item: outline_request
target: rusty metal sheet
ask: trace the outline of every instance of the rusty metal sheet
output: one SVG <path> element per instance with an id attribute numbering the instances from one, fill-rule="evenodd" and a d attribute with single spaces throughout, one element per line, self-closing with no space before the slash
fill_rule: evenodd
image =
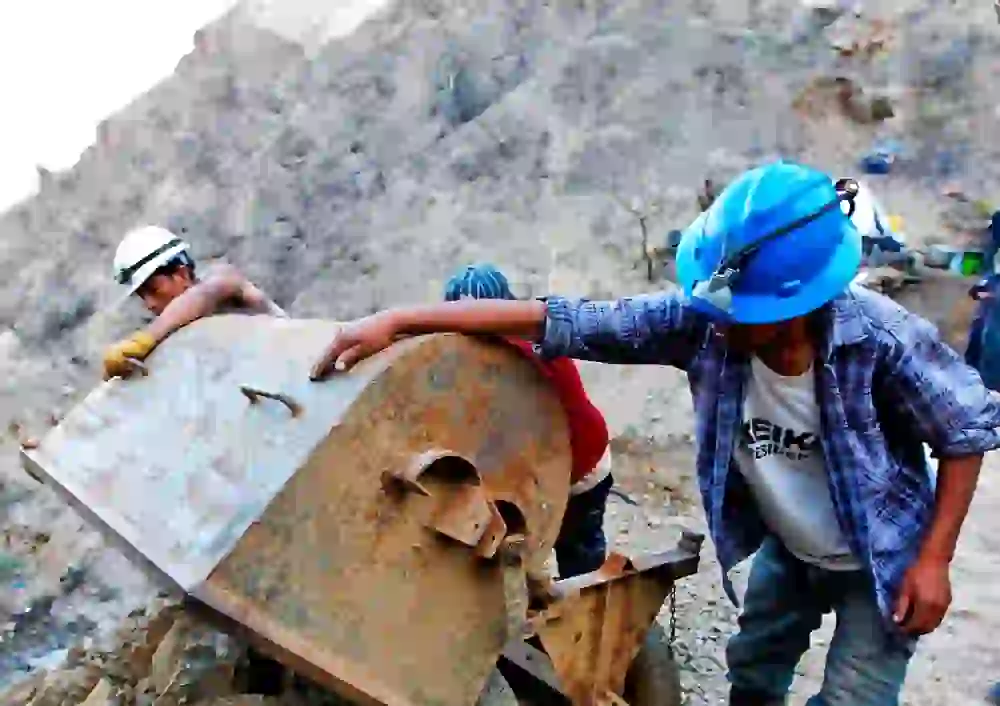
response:
<path id="1" fill-rule="evenodd" d="M 339 419 L 362 388 L 389 360 L 374 361 L 357 373 L 322 386 L 309 383 L 305 370 L 335 331 L 336 324 L 238 316 L 221 316 L 201 321 L 178 332 L 148 359 L 149 375 L 103 383 L 69 414 L 36 448 L 24 452 L 29 463 L 93 513 L 185 590 L 192 591 L 205 579 Z M 281 404 L 265 399 L 251 405 L 240 386 L 289 395 L 306 410 L 295 418 Z"/>
<path id="2" fill-rule="evenodd" d="M 325 684 L 356 699 L 358 688 L 369 695 L 368 703 L 471 705 L 504 645 L 506 620 L 502 566 L 482 558 L 483 546 L 475 546 L 491 516 L 479 511 L 480 487 L 498 507 L 504 532 L 525 533 L 525 563 L 532 564 L 548 557 L 557 535 L 569 490 L 569 451 L 565 420 L 557 399 L 533 367 L 513 352 L 454 335 L 422 338 L 369 383 L 341 420 L 201 589 L 206 599 L 262 634 L 286 636 L 272 641 L 291 647 L 323 670 Z M 411 479 L 401 492 L 385 484 L 386 472 Z M 454 457 L 468 461 L 449 465 Z M 477 478 L 466 475 L 471 465 Z"/>
<path id="3" fill-rule="evenodd" d="M 557 680 L 559 690 L 574 704 L 625 703 L 621 699 L 628 669 L 639 650 L 643 638 L 651 626 L 678 578 L 696 573 L 703 536 L 685 532 L 676 549 L 631 557 L 611 553 L 602 567 L 589 574 L 557 582 L 556 591 L 560 598 L 552 607 L 534 617 L 533 621 L 540 644 L 551 660 L 554 676 L 543 678 L 551 687 Z M 535 669 L 520 659 L 522 671 Z"/>
<path id="4" fill-rule="evenodd" d="M 557 398 L 531 364 L 502 347 L 451 334 L 407 339 L 347 374 L 319 384 L 308 381 L 308 368 L 335 332 L 336 323 L 230 315 L 201 320 L 170 337 L 148 360 L 149 376 L 107 383 L 96 390 L 24 458 L 110 533 L 203 602 L 247 628 L 288 662 L 308 665 L 312 674 L 349 697 L 376 704 L 461 706 L 472 703 L 503 645 L 505 611 L 500 565 L 484 559 L 501 538 L 491 534 L 516 530 L 526 535 L 525 563 L 536 567 L 552 551 L 568 496 L 570 459 L 566 422 Z M 491 504 L 488 513 L 468 504 L 477 497 L 480 486 Z M 419 478 L 394 489 L 386 478 Z M 465 476 L 455 477 L 450 462 L 459 459 Z"/>

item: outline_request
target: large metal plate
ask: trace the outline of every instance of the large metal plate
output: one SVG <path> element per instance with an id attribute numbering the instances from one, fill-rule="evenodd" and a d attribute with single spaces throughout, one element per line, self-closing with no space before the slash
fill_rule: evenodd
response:
<path id="1" fill-rule="evenodd" d="M 106 382 L 97 388 L 33 449 L 23 452 L 29 464 L 87 509 L 185 590 L 191 591 L 205 579 L 342 416 L 362 388 L 390 361 L 391 354 L 368 362 L 355 373 L 318 386 L 308 380 L 309 365 L 336 331 L 336 323 L 233 315 L 208 318 L 179 331 L 148 358 L 149 376 Z M 302 405 L 305 412 L 295 419 L 281 403 L 265 399 L 252 405 L 240 390 L 241 384 L 289 395 Z"/>
<path id="2" fill-rule="evenodd" d="M 481 556 L 476 527 L 499 512 L 527 537 L 527 564 L 536 565 L 548 555 L 556 539 L 568 495 L 570 460 L 566 419 L 555 394 L 533 365 L 511 350 L 451 334 L 405 340 L 348 373 L 318 384 L 308 380 L 308 368 L 334 334 L 336 323 L 232 315 L 202 320 L 170 337 L 148 360 L 149 376 L 103 384 L 25 457 L 105 530 L 188 591 L 271 645 L 279 657 L 361 703 L 448 706 L 471 704 L 505 643 L 506 612 L 499 567 Z M 428 494 L 397 492 L 385 477 L 414 471 L 441 455 L 462 461 L 456 466 L 436 464 L 412 484 Z M 298 414 L 271 398 L 249 402 L 241 385 L 291 397 Z M 474 504 L 497 503 L 488 514 Z"/>

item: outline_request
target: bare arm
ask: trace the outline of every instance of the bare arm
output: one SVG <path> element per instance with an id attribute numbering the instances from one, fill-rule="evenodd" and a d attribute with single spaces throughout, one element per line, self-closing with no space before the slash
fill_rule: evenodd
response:
<path id="1" fill-rule="evenodd" d="M 960 531 L 969 509 L 976 486 L 982 460 L 981 454 L 941 459 L 939 464 L 935 506 L 932 520 L 915 559 L 908 568 L 900 585 L 895 610 L 895 620 L 904 631 L 916 635 L 926 634 L 935 630 L 944 619 L 952 600 L 950 565 L 954 556 Z"/>
<path id="2" fill-rule="evenodd" d="M 975 490 L 984 453 L 1000 446 L 1000 397 L 985 388 L 979 376 L 950 348 L 942 342 L 933 326 L 911 313 L 890 326 L 893 343 L 888 358 L 896 402 L 896 410 L 909 424 L 914 436 L 932 446 L 940 460 L 933 514 L 916 557 L 904 576 L 898 594 L 895 619 L 903 629 L 913 634 L 926 634 L 936 629 L 943 619 L 951 602 L 949 567 Z"/>
<path id="3" fill-rule="evenodd" d="M 973 498 L 977 483 L 983 458 L 981 454 L 960 457 L 944 458 L 939 460 L 934 516 L 921 548 L 921 554 L 949 563 L 954 556 L 960 532 Z"/>
<path id="4" fill-rule="evenodd" d="M 441 332 L 452 332 L 470 334 L 485 334 L 520 337 L 531 340 L 540 339 L 544 332 L 547 307 L 543 301 L 474 300 L 418 306 L 389 310 L 386 314 L 391 317 L 393 326 L 399 334 L 416 335 Z"/>
<path id="5" fill-rule="evenodd" d="M 229 266 L 221 266 L 216 268 L 204 279 L 198 282 L 172 301 L 156 319 L 145 330 L 158 344 L 175 331 L 201 318 L 214 314 L 224 303 L 236 301 L 242 303 L 248 310 L 280 316 L 285 314 L 265 294 L 251 283 L 237 270 Z"/>
<path id="6" fill-rule="evenodd" d="M 566 357 L 620 364 L 663 364 L 684 368 L 704 339 L 705 327 L 675 294 L 663 294 L 599 302 L 552 297 L 545 301 L 475 300 L 388 310 L 344 326 L 312 369 L 311 377 L 318 380 L 332 369 L 343 370 L 389 346 L 397 336 L 449 332 L 519 337 L 541 342 L 542 353 L 547 357 Z"/>

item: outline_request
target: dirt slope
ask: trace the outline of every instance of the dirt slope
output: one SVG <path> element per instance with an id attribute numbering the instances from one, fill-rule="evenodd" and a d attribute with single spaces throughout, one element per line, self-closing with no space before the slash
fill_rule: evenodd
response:
<path id="1" fill-rule="evenodd" d="M 790 0 L 726 1 L 603 0 L 538 2 L 530 0 L 416 0 L 396 4 L 350 37 L 311 51 L 252 25 L 240 10 L 198 34 L 197 49 L 179 63 L 175 75 L 105 123 L 76 168 L 44 176 L 41 194 L 0 216 L 0 415 L 11 423 L 0 441 L 0 615 L 0 640 L 18 647 L 0 656 L 0 683 L 28 667 L 28 659 L 95 633 L 149 596 L 152 587 L 45 490 L 39 490 L 17 470 L 17 439 L 39 434 L 94 383 L 101 345 L 142 320 L 136 308 L 121 306 L 110 275 L 111 254 L 124 229 L 140 222 L 160 222 L 185 233 L 201 258 L 223 257 L 240 266 L 297 316 L 353 317 L 391 304 L 436 297 L 449 270 L 472 259 L 489 259 L 508 270 L 523 295 L 552 289 L 607 297 L 664 286 L 645 282 L 639 215 L 654 242 L 695 215 L 695 190 L 705 176 L 724 179 L 759 159 L 782 155 L 812 162 L 837 174 L 855 174 L 857 157 L 877 138 L 897 138 L 905 149 L 891 177 L 869 179 L 888 208 L 905 216 L 910 237 L 918 240 L 946 233 L 941 187 L 955 181 L 977 199 L 997 193 L 996 82 L 1000 54 L 995 15 L 987 2 L 868 2 L 860 19 L 848 16 L 812 42 L 789 43 L 800 7 Z M 690 410 L 685 381 L 671 371 L 590 368 L 587 382 L 606 408 L 618 439 L 621 484 L 651 494 L 650 510 L 699 522 L 690 477 Z M 999 670 L 983 650 L 994 615 L 985 600 L 994 575 L 979 553 L 991 547 L 994 489 L 986 482 L 956 573 L 959 606 L 951 623 L 959 638 L 935 637 L 912 678 L 911 703 L 932 704 L 938 678 L 969 699 Z M 732 619 L 709 568 L 685 612 L 685 640 L 720 645 Z M 714 703 L 722 676 L 712 660 L 697 663 L 690 703 Z M 830 44 L 884 35 L 884 48 L 872 56 L 843 57 Z M 872 96 L 888 96 L 896 116 L 883 122 L 856 122 Z M 865 90 L 842 105 L 843 78 Z"/>

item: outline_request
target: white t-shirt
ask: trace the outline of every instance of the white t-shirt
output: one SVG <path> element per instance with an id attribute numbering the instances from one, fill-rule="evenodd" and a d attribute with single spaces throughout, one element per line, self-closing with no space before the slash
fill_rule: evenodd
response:
<path id="1" fill-rule="evenodd" d="M 829 570 L 854 570 L 860 568 L 860 563 L 851 552 L 836 517 L 829 489 L 827 472 L 819 437 L 820 417 L 816 399 L 814 370 L 810 370 L 799 376 L 785 377 L 773 372 L 760 359 L 754 358 L 744 404 L 743 421 L 735 454 L 737 466 L 749 485 L 765 523 L 791 553 L 803 561 Z"/>

